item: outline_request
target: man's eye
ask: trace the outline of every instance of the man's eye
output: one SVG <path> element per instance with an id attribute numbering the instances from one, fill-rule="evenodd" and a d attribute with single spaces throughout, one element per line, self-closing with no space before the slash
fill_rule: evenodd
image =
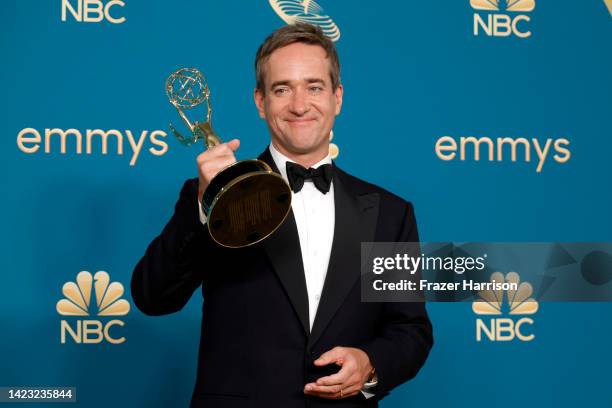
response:
<path id="1" fill-rule="evenodd" d="M 318 86 L 314 86 L 309 88 L 310 92 L 314 93 L 318 93 L 322 91 L 323 89 L 322 87 Z"/>
<path id="2" fill-rule="evenodd" d="M 275 95 L 280 96 L 285 94 L 289 91 L 288 90 L 287 88 L 276 88 L 278 89 L 274 90 Z"/>

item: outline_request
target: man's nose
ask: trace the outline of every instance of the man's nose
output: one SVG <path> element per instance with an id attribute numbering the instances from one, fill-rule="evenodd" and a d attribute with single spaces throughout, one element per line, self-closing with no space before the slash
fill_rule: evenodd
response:
<path id="1" fill-rule="evenodd" d="M 296 115 L 301 116 L 308 112 L 310 108 L 309 109 L 309 104 L 307 98 L 307 94 L 302 90 L 297 89 L 293 94 L 290 105 L 290 109 L 292 113 Z"/>

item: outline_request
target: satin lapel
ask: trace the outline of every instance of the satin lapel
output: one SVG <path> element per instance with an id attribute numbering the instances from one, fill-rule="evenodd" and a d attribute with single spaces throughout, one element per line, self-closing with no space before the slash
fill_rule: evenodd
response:
<path id="1" fill-rule="evenodd" d="M 350 189 L 349 182 L 345 174 L 336 167 L 333 178 L 335 209 L 335 221 L 334 236 L 328 269 L 320 302 L 309 340 L 309 347 L 315 344 L 356 282 L 360 275 L 360 258 L 361 242 L 372 242 L 374 238 L 379 205 L 379 195 L 375 193 L 362 195 L 358 195 Z"/>
<path id="2" fill-rule="evenodd" d="M 308 311 L 308 301 L 304 270 L 297 228 L 293 212 L 291 211 L 282 225 L 270 236 L 263 241 L 263 245 L 268 256 L 280 281 L 284 288 L 304 329 L 305 333 L 309 333 L 310 329 Z M 269 164 L 275 172 L 279 172 L 268 149 L 258 157 L 260 159 Z"/>

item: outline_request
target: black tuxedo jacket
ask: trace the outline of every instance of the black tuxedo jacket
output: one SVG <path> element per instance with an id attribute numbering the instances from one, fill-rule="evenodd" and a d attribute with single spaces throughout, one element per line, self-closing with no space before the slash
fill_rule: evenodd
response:
<path id="1" fill-rule="evenodd" d="M 159 236 L 154 239 L 135 268 L 131 283 L 132 297 L 138 308 L 149 316 L 176 312 L 183 307 L 196 289 L 201 285 L 204 299 L 197 376 L 192 401 L 192 407 L 279 407 L 283 408 L 326 407 L 376 407 L 378 401 L 394 387 L 415 376 L 426 359 L 433 342 L 431 326 L 423 303 L 365 303 L 360 300 L 360 243 L 382 241 L 418 241 L 417 227 L 411 204 L 378 187 L 360 180 L 335 167 L 333 177 L 335 200 L 335 228 L 328 270 L 312 331 L 309 327 L 308 300 L 299 240 L 295 220 L 292 213 L 275 233 L 262 242 L 248 248 L 228 249 L 215 244 L 199 220 L 197 204 L 198 179 L 187 180 L 182 190 L 174 214 Z M 336 346 L 358 347 L 366 352 L 377 371 L 379 385 L 373 390 L 375 396 L 367 401 L 361 394 L 344 400 L 327 400 L 303 395 L 304 384 L 340 369 L 334 365 L 318 368 L 312 364 L 318 356 Z M 277 170 L 268 149 L 259 157 Z"/>

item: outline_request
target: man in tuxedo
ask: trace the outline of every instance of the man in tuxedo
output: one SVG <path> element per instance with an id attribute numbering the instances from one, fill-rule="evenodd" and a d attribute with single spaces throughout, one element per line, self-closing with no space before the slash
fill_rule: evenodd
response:
<path id="1" fill-rule="evenodd" d="M 223 248 L 211 239 L 198 199 L 218 172 L 235 161 L 234 152 L 240 147 L 237 138 L 208 150 L 197 157 L 199 177 L 185 182 L 172 217 L 159 236 L 154 239 L 135 268 L 131 284 L 133 300 L 140 310 L 151 316 L 178 312 L 201 284 L 204 300 L 197 377 L 191 405 L 195 407 L 373 407 L 393 388 L 415 376 L 424 363 L 432 345 L 432 329 L 423 303 L 370 303 L 360 301 L 360 242 L 418 241 L 417 227 L 412 205 L 389 192 L 354 177 L 338 168 L 329 155 L 329 136 L 336 116 L 340 113 L 343 95 L 338 58 L 334 44 L 312 25 L 299 24 L 282 27 L 270 35 L 257 51 L 255 102 L 260 116 L 267 122 L 272 142 L 259 157 L 289 182 L 292 189 L 292 209 L 282 226 L 261 243 L 239 249 Z"/>

